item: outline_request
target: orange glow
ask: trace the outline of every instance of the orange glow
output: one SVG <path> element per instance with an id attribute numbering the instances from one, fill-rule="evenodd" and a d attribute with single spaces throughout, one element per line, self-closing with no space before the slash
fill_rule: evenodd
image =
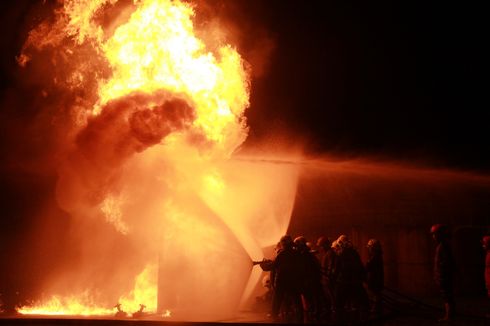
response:
<path id="1" fill-rule="evenodd" d="M 25 306 L 18 309 L 18 313 L 29 315 L 81 315 L 85 316 L 94 315 L 114 315 L 115 310 L 99 306 L 96 299 L 92 297 L 88 290 L 80 295 L 65 297 L 55 295 L 48 300 L 40 303 Z M 119 302 L 123 311 L 130 312 L 136 312 L 140 308 L 140 304 L 145 303 L 145 310 L 152 312 L 156 311 L 157 293 L 157 268 L 156 264 L 150 264 L 136 277 L 135 282 L 134 289 L 127 294 L 122 296 Z M 170 310 L 166 310 L 162 317 L 170 317 Z"/>
<path id="2" fill-rule="evenodd" d="M 112 78 L 101 83 L 99 90 L 99 105 L 103 105 L 113 99 L 122 97 L 136 91 L 150 93 L 163 89 L 179 94 L 187 94 L 195 107 L 197 118 L 194 123 L 195 127 L 201 129 L 209 139 L 218 143 L 225 148 L 233 149 L 244 140 L 245 134 L 233 135 L 232 139 L 226 139 L 231 134 L 229 129 L 243 129 L 242 115 L 248 104 L 248 77 L 245 72 L 243 62 L 238 53 L 229 45 L 222 46 L 216 55 L 206 50 L 205 45 L 194 34 L 192 21 L 193 9 L 187 4 L 178 1 L 158 0 L 142 1 L 127 23 L 117 28 L 113 36 L 101 45 L 103 51 L 112 68 Z"/>
<path id="3" fill-rule="evenodd" d="M 296 193 L 297 167 L 235 161 L 231 155 L 245 140 L 248 133 L 244 113 L 249 104 L 250 86 L 249 67 L 231 44 L 206 44 L 195 35 L 193 4 L 176 0 L 136 0 L 119 11 L 111 23 L 103 23 L 100 17 L 114 9 L 117 0 L 64 0 L 53 21 L 47 20 L 31 31 L 22 51 L 16 59 L 23 68 L 35 63 L 37 51 L 48 51 L 53 68 L 53 86 L 72 95 L 71 115 L 73 124 L 66 136 L 67 148 L 62 152 L 56 194 L 59 206 L 73 218 L 75 238 L 83 242 L 75 269 L 58 276 L 45 288 L 52 298 L 18 310 L 23 314 L 112 315 L 116 312 L 113 306 L 118 303 L 123 311 L 132 314 L 144 305 L 145 311 L 163 317 L 203 320 L 233 316 L 243 295 L 247 296 L 260 276 L 256 270 L 252 273 L 251 259 L 257 260 L 263 258 L 263 248 L 271 246 L 286 232 Z M 100 222 L 97 228 L 91 224 L 95 220 Z"/>
<path id="4" fill-rule="evenodd" d="M 156 312 L 157 294 L 157 268 L 156 264 L 151 264 L 146 267 L 144 271 L 136 277 L 134 288 L 129 294 L 121 297 L 119 302 L 125 311 L 133 312 L 138 311 L 140 304 L 144 303 L 148 311 Z"/>

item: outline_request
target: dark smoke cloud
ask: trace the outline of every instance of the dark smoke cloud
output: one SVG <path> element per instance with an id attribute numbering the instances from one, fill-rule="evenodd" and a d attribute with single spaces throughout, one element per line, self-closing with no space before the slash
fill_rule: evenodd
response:
<path id="1" fill-rule="evenodd" d="M 151 109 L 144 109 L 138 110 L 131 115 L 129 119 L 130 128 L 134 137 L 144 145 L 153 145 L 159 143 L 165 136 L 174 131 L 188 127 L 194 118 L 194 111 L 185 101 L 176 99 L 164 103 L 164 104 Z"/>
<path id="2" fill-rule="evenodd" d="M 148 107 L 147 103 L 158 96 L 133 95 L 125 98 L 116 100 L 103 107 L 100 115 L 89 119 L 86 127 L 78 135 L 76 141 L 77 146 L 82 153 L 91 160 L 108 162 L 109 165 L 116 164 L 136 152 L 142 151 L 149 146 L 159 143 L 170 133 L 190 126 L 195 117 L 193 108 L 183 99 L 171 98 L 156 106 Z M 160 93 L 159 98 L 163 97 Z"/>
<path id="3" fill-rule="evenodd" d="M 183 99 L 172 97 L 168 94 L 160 93 L 156 95 L 135 94 L 113 101 L 104 106 L 100 114 L 89 119 L 85 128 L 80 131 L 75 140 L 75 146 L 68 159 L 62 166 L 58 186 L 58 198 L 62 207 L 70 211 L 77 208 L 72 205 L 80 205 L 84 203 L 90 206 L 98 204 L 117 183 L 121 167 L 131 156 L 163 141 L 165 137 L 171 133 L 190 127 L 195 117 L 194 109 Z M 149 107 L 148 103 L 159 101 L 163 103 Z"/>

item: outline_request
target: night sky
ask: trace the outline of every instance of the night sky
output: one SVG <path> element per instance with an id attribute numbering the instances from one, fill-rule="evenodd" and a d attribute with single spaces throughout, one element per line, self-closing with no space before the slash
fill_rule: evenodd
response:
<path id="1" fill-rule="evenodd" d="M 354 4 L 347 1 L 264 0 L 230 1 L 210 1 L 212 9 L 240 28 L 238 47 L 246 60 L 256 67 L 252 82 L 251 105 L 246 114 L 251 132 L 244 147 L 253 147 L 264 139 L 282 137 L 292 144 L 301 144 L 308 155 L 326 155 L 343 158 L 364 157 L 483 172 L 490 172 L 488 82 L 483 67 L 483 49 L 488 37 L 484 32 L 484 5 L 417 2 L 362 2 Z M 29 89 L 19 81 L 20 70 L 14 63 L 26 36 L 27 26 L 32 25 L 29 1 L 1 1 L 0 6 L 0 61 L 0 172 L 2 201 L 0 260 L 11 264 L 0 273 L 3 288 L 20 284 L 13 274 L 24 271 L 17 259 L 35 261 L 44 253 L 18 243 L 30 237 L 35 224 L 32 217 L 52 195 L 57 175 L 47 172 L 39 173 L 12 167 L 12 157 L 21 157 L 24 161 L 30 155 L 43 156 L 29 151 L 31 144 L 44 144 L 43 134 L 34 136 L 22 126 L 33 126 L 32 121 L 39 113 L 31 106 Z M 57 246 L 66 242 L 61 238 L 43 250 L 60 250 Z M 49 265 L 38 263 L 39 275 L 50 269 Z M 67 221 L 48 221 L 55 227 L 63 228 Z M 16 93 L 23 101 L 11 101 L 7 94 Z M 13 125 L 19 134 L 15 136 Z"/>
<path id="2" fill-rule="evenodd" d="M 391 158 L 396 160 L 424 162 L 428 165 L 487 170 L 490 166 L 489 154 L 488 99 L 484 90 L 483 53 L 484 39 L 482 9 L 470 4 L 444 5 L 421 3 L 375 3 L 369 2 L 353 5 L 345 1 L 267 1 L 264 22 L 273 35 L 277 36 L 277 47 L 272 57 L 269 74 L 262 79 L 255 82 L 249 119 L 254 136 L 267 132 L 269 120 L 307 138 L 309 152 L 336 153 L 347 157 L 364 155 Z"/>

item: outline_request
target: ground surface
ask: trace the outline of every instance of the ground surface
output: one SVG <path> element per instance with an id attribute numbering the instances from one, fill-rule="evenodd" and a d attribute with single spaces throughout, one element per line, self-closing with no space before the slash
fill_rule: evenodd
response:
<path id="1" fill-rule="evenodd" d="M 452 323 L 439 323 L 438 319 L 442 314 L 440 298 L 426 298 L 422 300 L 399 296 L 393 293 L 385 295 L 385 313 L 382 318 L 368 320 L 361 324 L 370 325 L 383 325 L 387 326 L 404 325 L 415 325 L 419 326 L 432 325 L 490 325 L 490 301 L 485 298 L 457 298 L 457 304 L 458 314 Z M 240 325 L 252 325 L 256 324 L 267 325 L 275 325 L 279 323 L 272 323 L 264 313 L 250 312 L 241 312 L 236 318 L 225 320 L 202 322 L 195 322 L 177 321 L 169 319 L 164 319 L 148 316 L 142 319 L 85 318 L 81 317 L 59 317 L 55 318 L 43 316 L 4 316 L 0 318 L 0 325 L 45 326 L 49 325 L 112 326 L 119 326 L 142 325 L 152 326 L 156 325 L 183 326 L 214 325 L 218 323 Z"/>

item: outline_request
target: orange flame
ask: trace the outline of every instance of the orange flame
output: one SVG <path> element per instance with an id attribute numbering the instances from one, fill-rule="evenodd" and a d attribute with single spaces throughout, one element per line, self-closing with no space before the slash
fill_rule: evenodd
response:
<path id="1" fill-rule="evenodd" d="M 17 311 L 22 314 L 31 315 L 80 315 L 84 316 L 93 315 L 109 315 L 113 314 L 113 310 L 111 309 L 101 307 L 90 293 L 87 291 L 83 293 L 75 296 L 63 297 L 55 295 L 46 301 L 37 304 L 29 305 L 19 308 Z"/>
<path id="2" fill-rule="evenodd" d="M 18 313 L 29 315 L 80 315 L 84 316 L 95 315 L 114 315 L 114 309 L 105 308 L 100 306 L 90 291 L 86 291 L 78 295 L 63 297 L 55 295 L 46 301 L 24 306 L 18 309 Z M 135 282 L 134 289 L 120 298 L 119 302 L 123 311 L 130 312 L 137 312 L 141 304 L 145 302 L 145 309 L 150 312 L 156 312 L 157 292 L 157 283 L 156 279 L 157 269 L 155 264 L 150 264 L 136 277 Z M 170 317 L 170 311 L 166 310 L 162 317 Z"/>
<path id="3" fill-rule="evenodd" d="M 157 309 L 156 302 L 157 304 L 157 268 L 156 264 L 150 264 L 145 269 L 145 270 L 136 277 L 134 289 L 128 294 L 121 297 L 119 301 L 125 311 L 133 312 L 137 311 L 141 304 L 144 303 L 148 311 L 155 312 Z"/>

